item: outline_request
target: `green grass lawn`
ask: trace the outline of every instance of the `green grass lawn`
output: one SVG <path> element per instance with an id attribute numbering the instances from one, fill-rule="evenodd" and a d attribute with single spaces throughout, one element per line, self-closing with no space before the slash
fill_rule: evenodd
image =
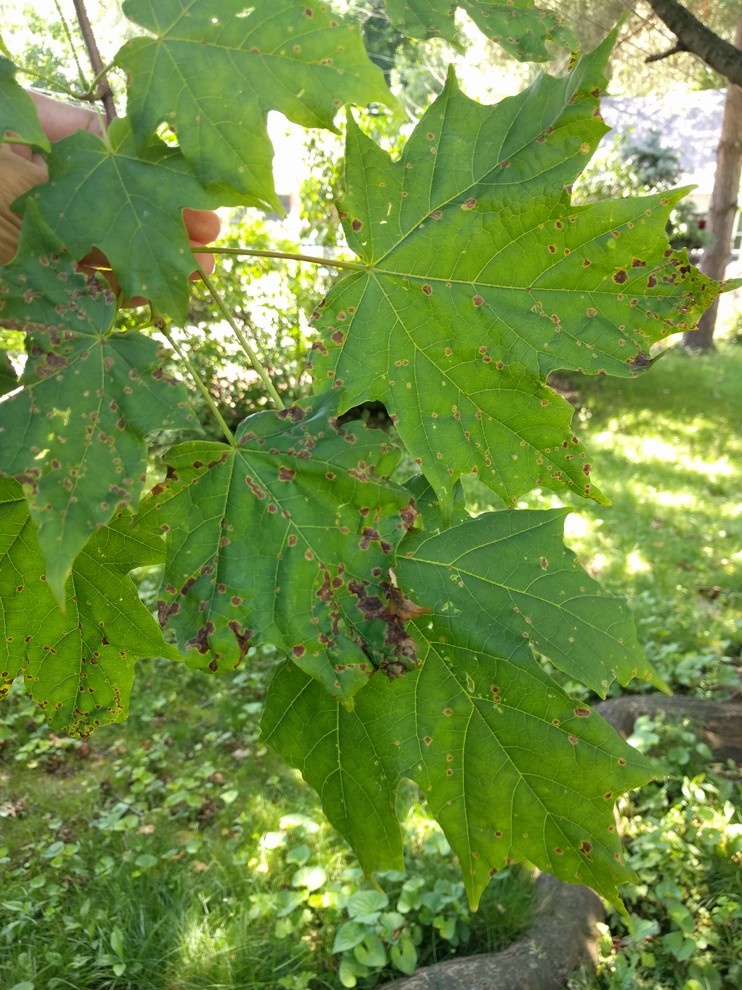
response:
<path id="1" fill-rule="evenodd" d="M 278 988 L 372 987 L 405 968 L 465 951 L 505 946 L 527 923 L 530 897 L 528 874 L 506 869 L 493 881 L 476 916 L 469 913 L 456 863 L 439 829 L 426 817 L 413 788 L 402 796 L 409 848 L 407 873 L 380 875 L 377 887 L 362 878 L 350 851 L 325 823 L 313 793 L 259 741 L 259 712 L 275 658 L 263 652 L 250 667 L 231 677 L 215 678 L 155 661 L 140 664 L 129 723 L 105 728 L 84 742 L 56 737 L 18 689 L 0 708 L 0 990 L 244 990 Z M 567 542 L 608 590 L 629 597 L 650 656 L 674 690 L 724 698 L 739 688 L 742 639 L 742 347 L 730 347 L 718 355 L 694 359 L 671 352 L 645 377 L 629 382 L 601 379 L 578 382 L 576 427 L 594 458 L 594 480 L 614 502 L 609 507 L 568 502 Z M 643 723 L 637 728 L 636 744 L 667 755 L 676 775 L 623 803 L 629 857 L 640 877 L 630 896 L 631 926 L 613 915 L 600 976 L 574 986 L 725 989 L 742 983 L 742 894 L 738 877 L 742 852 L 739 777 L 731 767 L 714 766 L 686 727 Z M 551 493 L 534 493 L 522 502 L 530 506 L 561 504 Z M 489 508 L 487 492 L 470 485 L 473 510 Z"/>

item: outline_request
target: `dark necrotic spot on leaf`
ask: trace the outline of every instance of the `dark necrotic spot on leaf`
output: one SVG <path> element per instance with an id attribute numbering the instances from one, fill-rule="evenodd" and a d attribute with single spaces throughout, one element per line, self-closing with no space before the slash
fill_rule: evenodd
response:
<path id="1" fill-rule="evenodd" d="M 231 620 L 228 624 L 228 628 L 233 632 L 238 646 L 239 654 L 239 661 L 243 658 L 247 652 L 250 646 L 252 638 L 252 630 L 243 628 L 236 620 Z"/>
<path id="2" fill-rule="evenodd" d="M 617 284 L 623 284 L 627 281 L 628 277 L 627 273 L 624 269 L 620 269 L 614 274 L 613 279 Z"/>
<path id="3" fill-rule="evenodd" d="M 305 417 L 306 413 L 302 406 L 294 405 L 276 413 L 277 418 L 282 419 L 290 419 L 295 423 L 300 423 Z"/>
<path id="4" fill-rule="evenodd" d="M 186 647 L 195 649 L 203 655 L 209 654 L 210 649 L 208 640 L 215 630 L 215 624 L 209 619 L 205 625 L 198 630 L 195 636 L 186 643 Z"/>

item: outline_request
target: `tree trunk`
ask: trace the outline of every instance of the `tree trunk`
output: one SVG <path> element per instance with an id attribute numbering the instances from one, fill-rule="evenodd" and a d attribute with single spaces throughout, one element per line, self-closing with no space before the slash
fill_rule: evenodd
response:
<path id="1" fill-rule="evenodd" d="M 705 275 L 720 281 L 724 279 L 731 252 L 731 244 L 738 207 L 739 186 L 742 169 L 742 87 L 731 83 L 727 88 L 721 136 L 717 151 L 715 175 L 707 227 L 709 242 L 703 253 L 700 268 Z M 713 339 L 718 309 L 718 298 L 702 316 L 697 330 L 685 334 L 683 339 L 684 347 L 694 351 L 706 351 L 714 348 Z M 737 49 L 742 49 L 742 14 L 741 10 L 734 43 Z"/>

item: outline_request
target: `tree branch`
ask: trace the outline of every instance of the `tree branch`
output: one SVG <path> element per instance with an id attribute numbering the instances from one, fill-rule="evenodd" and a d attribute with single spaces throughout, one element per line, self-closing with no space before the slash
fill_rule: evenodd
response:
<path id="1" fill-rule="evenodd" d="M 645 59 L 645 63 L 649 64 L 655 62 L 660 61 L 672 56 L 672 55 L 687 51 L 682 45 L 678 44 L 666 51 L 648 56 Z"/>
<path id="2" fill-rule="evenodd" d="M 99 81 L 98 91 L 95 95 L 95 99 L 100 99 L 103 104 L 108 125 L 116 116 L 113 94 L 105 73 L 105 69 L 99 52 L 97 44 L 87 12 L 84 0 L 73 0 L 78 22 L 94 74 Z"/>
<path id="3" fill-rule="evenodd" d="M 699 56 L 706 64 L 734 84 L 742 86 L 742 52 L 729 42 L 721 38 L 708 28 L 693 15 L 677 0 L 647 0 L 655 13 L 676 36 L 678 40 L 675 50 L 684 50 Z M 647 61 L 656 60 L 663 56 L 651 56 Z"/>

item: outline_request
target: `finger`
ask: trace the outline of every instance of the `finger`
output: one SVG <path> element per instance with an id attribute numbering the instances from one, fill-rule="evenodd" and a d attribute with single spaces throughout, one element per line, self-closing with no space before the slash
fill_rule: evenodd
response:
<path id="1" fill-rule="evenodd" d="M 221 221 L 217 214 L 211 211 L 184 209 L 183 214 L 183 219 L 192 243 L 201 246 L 216 240 L 221 230 Z"/>
<path id="2" fill-rule="evenodd" d="M 209 275 L 214 271 L 215 265 L 214 255 L 205 253 L 194 253 L 195 260 L 199 266 L 199 270 L 194 272 L 189 276 L 191 280 L 197 280 L 200 276 L 200 270 Z M 192 243 L 191 247 L 197 247 L 202 245 Z"/>
<path id="3" fill-rule="evenodd" d="M 62 102 L 45 96 L 30 90 L 29 94 L 36 106 L 38 116 L 42 127 L 48 138 L 52 141 L 56 141 L 73 133 L 78 130 L 84 130 L 100 134 L 102 130 L 100 119 L 97 113 L 89 108 Z"/>

